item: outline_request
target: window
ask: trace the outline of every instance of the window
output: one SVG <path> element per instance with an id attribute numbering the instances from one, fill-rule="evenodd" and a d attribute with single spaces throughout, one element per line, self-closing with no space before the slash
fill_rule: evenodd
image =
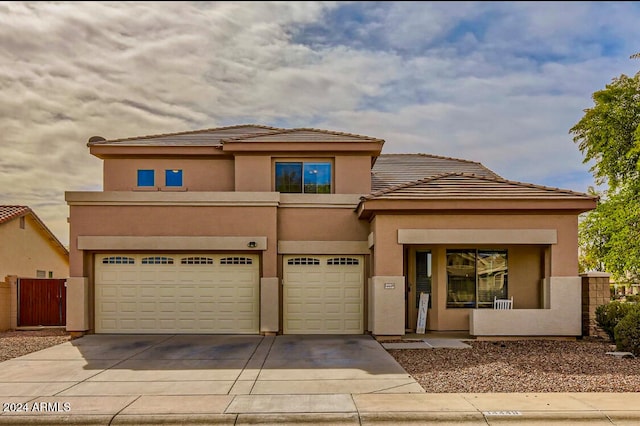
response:
<path id="1" fill-rule="evenodd" d="M 209 264 L 213 264 L 213 260 L 212 258 L 204 257 L 187 257 L 181 259 L 181 264 L 185 265 L 186 264 L 190 265 Z"/>
<path id="2" fill-rule="evenodd" d="M 48 278 L 53 278 L 53 271 L 48 271 Z"/>
<path id="3" fill-rule="evenodd" d="M 112 256 L 110 257 L 104 257 L 102 260 L 102 264 L 134 264 L 135 262 L 134 258 L 127 257 L 123 256 Z"/>
<path id="4" fill-rule="evenodd" d="M 25 216 L 21 216 L 19 220 L 19 225 L 20 229 L 25 229 Z"/>
<path id="5" fill-rule="evenodd" d="M 182 181 L 182 170 L 177 169 L 165 170 L 165 185 L 168 187 L 179 187 L 183 186 Z"/>
<path id="6" fill-rule="evenodd" d="M 241 257 L 228 257 L 220 259 L 220 264 L 223 265 L 246 264 L 250 265 L 252 264 L 252 260 L 251 258 Z"/>
<path id="7" fill-rule="evenodd" d="M 137 186 L 140 187 L 152 187 L 155 185 L 154 180 L 154 170 L 138 170 L 137 173 Z"/>
<path id="8" fill-rule="evenodd" d="M 276 162 L 275 168 L 276 180 L 276 191 L 284 193 L 311 193 L 318 194 L 331 193 L 331 162 Z"/>
<path id="9" fill-rule="evenodd" d="M 42 270 L 37 270 L 36 273 L 36 278 L 46 278 L 46 271 Z"/>
<path id="10" fill-rule="evenodd" d="M 293 258 L 288 260 L 287 264 L 290 265 L 320 265 L 320 263 L 319 259 L 315 258 Z"/>
<path id="11" fill-rule="evenodd" d="M 327 265 L 359 265 L 359 260 L 354 258 L 350 258 L 343 257 L 339 258 L 332 258 L 327 260 Z"/>
<path id="12" fill-rule="evenodd" d="M 174 263 L 173 258 L 170 258 L 162 256 L 157 256 L 153 257 L 148 257 L 142 258 L 141 263 L 144 264 L 172 264 Z"/>
<path id="13" fill-rule="evenodd" d="M 507 283 L 508 279 L 507 256 L 507 250 L 486 250 L 464 249 L 462 250 L 447 250 L 447 308 L 488 308 L 492 307 L 494 296 L 503 299 L 507 298 Z"/>

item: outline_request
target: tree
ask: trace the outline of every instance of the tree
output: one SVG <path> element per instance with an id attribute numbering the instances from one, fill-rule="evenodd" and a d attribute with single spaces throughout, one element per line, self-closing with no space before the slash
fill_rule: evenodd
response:
<path id="1" fill-rule="evenodd" d="M 608 189 L 597 193 L 600 198 L 597 208 L 585 216 L 579 226 L 579 232 L 581 252 L 581 270 L 604 270 L 611 273 L 615 279 L 637 281 L 640 275 L 640 72 L 632 77 L 622 75 L 615 79 L 603 90 L 593 93 L 594 106 L 586 110 L 582 119 L 569 130 L 584 156 L 584 163 L 595 162 L 591 169 L 598 184 L 608 184 Z"/>

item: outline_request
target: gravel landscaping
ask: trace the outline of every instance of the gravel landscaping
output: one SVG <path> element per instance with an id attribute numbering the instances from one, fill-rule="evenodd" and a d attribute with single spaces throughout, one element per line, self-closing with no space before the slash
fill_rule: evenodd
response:
<path id="1" fill-rule="evenodd" d="M 47 348 L 71 340 L 70 336 L 64 329 L 41 329 L 43 330 L 25 331 L 14 331 L 0 332 L 0 362 L 21 356 Z"/>
<path id="2" fill-rule="evenodd" d="M 605 353 L 617 350 L 609 342 L 582 340 L 571 341 L 551 340 L 514 340 L 510 341 L 466 341 L 472 349 L 388 349 L 388 351 L 428 393 L 476 393 L 499 392 L 640 392 L 640 358 L 619 358 Z"/>

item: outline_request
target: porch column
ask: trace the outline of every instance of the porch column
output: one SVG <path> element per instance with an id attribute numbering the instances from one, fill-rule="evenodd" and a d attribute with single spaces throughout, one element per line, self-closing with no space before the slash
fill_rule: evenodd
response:
<path id="1" fill-rule="evenodd" d="M 379 336 L 400 336 L 405 334 L 405 278 L 403 274 L 403 245 L 397 242 L 397 228 L 391 224 L 386 224 L 381 217 L 376 217 L 373 226 L 374 232 L 373 269 L 369 299 L 370 321 L 369 327 L 373 334 Z"/>
<path id="2" fill-rule="evenodd" d="M 595 311 L 598 306 L 607 304 L 610 300 L 610 274 L 602 272 L 589 272 L 580 275 L 582 282 L 582 336 L 586 336 L 607 337 L 606 333 L 596 324 L 595 315 Z"/>

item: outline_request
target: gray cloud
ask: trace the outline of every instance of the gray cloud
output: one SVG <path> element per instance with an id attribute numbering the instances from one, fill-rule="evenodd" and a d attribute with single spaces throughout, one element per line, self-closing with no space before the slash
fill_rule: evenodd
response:
<path id="1" fill-rule="evenodd" d="M 592 181 L 567 131 L 591 104 L 590 95 L 621 73 L 631 74 L 639 67 L 628 59 L 640 37 L 639 8 L 633 3 L 575 3 L 316 2 L 0 2 L 0 193 L 3 204 L 29 204 L 63 243 L 68 241 L 67 207 L 63 199 L 66 190 L 101 190 L 102 163 L 87 152 L 86 140 L 95 134 L 110 138 L 179 131 L 250 122 L 279 126 L 328 128 L 386 138 L 385 152 L 427 152 L 479 160 L 506 178 L 584 190 Z"/>

